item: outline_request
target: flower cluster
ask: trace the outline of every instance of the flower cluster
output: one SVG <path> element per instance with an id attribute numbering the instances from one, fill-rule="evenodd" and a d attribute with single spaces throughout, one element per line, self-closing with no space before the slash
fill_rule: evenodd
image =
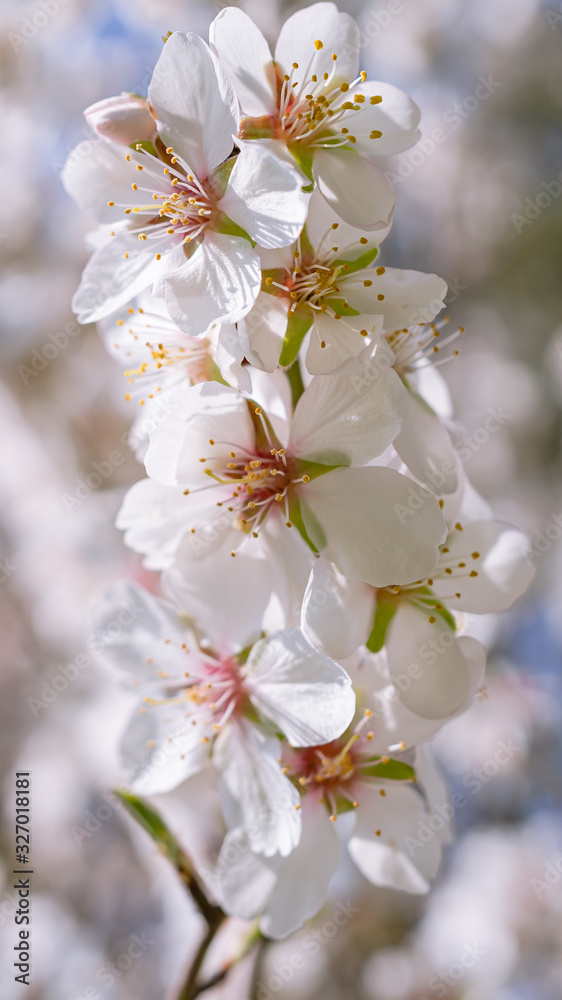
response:
<path id="1" fill-rule="evenodd" d="M 98 628 L 105 629 L 123 600 L 138 609 L 130 624 L 104 642 L 108 657 L 140 699 L 122 744 L 134 792 L 151 795 L 178 788 L 197 796 L 194 775 L 203 775 L 219 789 L 226 832 L 211 887 L 226 913 L 260 920 L 263 934 L 282 939 L 320 910 L 343 849 L 371 883 L 421 894 L 437 870 L 447 828 L 414 853 L 408 847 L 419 823 L 445 795 L 424 743 L 471 703 L 482 681 L 486 651 L 472 633 L 475 615 L 505 610 L 526 588 L 533 574 L 523 534 L 493 518 L 466 481 L 441 362 L 457 354 L 443 321 L 435 322 L 448 288 L 441 277 L 382 265 L 381 245 L 391 228 L 395 196 L 377 157 L 404 151 L 418 140 L 419 109 L 397 87 L 371 80 L 359 65 L 359 30 L 353 19 L 325 1 L 292 15 L 283 26 L 274 53 L 250 18 L 235 6 L 223 9 L 211 26 L 208 44 L 196 35 L 175 32 L 167 38 L 146 98 L 128 94 L 102 101 L 85 112 L 97 138 L 77 148 L 63 173 L 68 192 L 101 223 L 73 305 L 81 322 L 100 321 L 107 347 L 124 365 L 128 397 L 141 405 L 132 436 L 147 473 L 126 495 L 117 523 L 149 569 L 162 570 L 162 598 L 128 582 L 110 588 L 98 609 Z"/>

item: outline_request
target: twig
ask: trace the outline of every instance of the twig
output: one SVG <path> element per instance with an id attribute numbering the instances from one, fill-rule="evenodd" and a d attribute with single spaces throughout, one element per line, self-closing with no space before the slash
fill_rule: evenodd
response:
<path id="1" fill-rule="evenodd" d="M 193 1000 L 198 996 L 201 991 L 197 985 L 199 974 L 210 946 L 212 943 L 216 934 L 225 918 L 223 913 L 222 918 L 217 922 L 209 924 L 205 935 L 198 949 L 183 985 L 177 996 L 177 1000 Z"/>
<path id="2" fill-rule="evenodd" d="M 247 938 L 238 954 L 220 970 L 199 986 L 194 996 L 197 996 L 223 981 L 232 969 L 237 965 L 263 940 L 258 925 Z"/>
<path id="3" fill-rule="evenodd" d="M 259 1000 L 258 995 L 258 989 L 260 985 L 261 977 L 264 965 L 265 956 L 267 949 L 271 942 L 269 939 L 262 937 L 259 943 L 254 966 L 249 996 L 251 1000 Z"/>

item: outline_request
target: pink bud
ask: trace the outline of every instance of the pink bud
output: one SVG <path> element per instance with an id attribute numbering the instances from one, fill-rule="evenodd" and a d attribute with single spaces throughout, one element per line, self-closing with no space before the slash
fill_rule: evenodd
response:
<path id="1" fill-rule="evenodd" d="M 129 145 L 134 142 L 149 141 L 156 136 L 156 125 L 149 112 L 146 99 L 128 94 L 121 95 L 100 101 L 87 108 L 84 113 L 86 119 L 95 132 L 103 138 L 124 145 Z"/>

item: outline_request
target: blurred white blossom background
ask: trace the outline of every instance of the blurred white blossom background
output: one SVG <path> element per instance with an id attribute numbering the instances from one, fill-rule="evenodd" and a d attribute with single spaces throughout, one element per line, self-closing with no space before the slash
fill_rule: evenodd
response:
<path id="1" fill-rule="evenodd" d="M 385 247 L 388 264 L 441 273 L 449 283 L 448 309 L 453 320 L 466 328 L 459 357 L 443 368 L 466 437 L 467 473 L 496 514 L 529 532 L 538 575 L 534 589 L 500 624 L 483 623 L 494 641 L 486 692 L 467 714 L 450 724 L 433 744 L 453 790 L 457 839 L 428 898 L 413 898 L 370 887 L 352 867 L 334 882 L 332 900 L 310 929 L 268 951 L 260 1000 L 285 997 L 330 1000 L 557 1000 L 562 979 L 562 627 L 562 487 L 560 473 L 562 382 L 562 288 L 559 275 L 562 208 L 562 7 L 554 0 L 381 0 L 371 3 L 341 0 L 363 30 L 362 61 L 369 74 L 404 88 L 422 108 L 422 142 L 385 165 L 398 190 L 395 225 Z M 77 327 L 69 303 L 87 256 L 87 224 L 63 190 L 58 175 L 72 147 L 89 135 L 81 109 L 121 90 L 145 92 L 167 30 L 205 31 L 221 4 L 189 0 L 3 0 L 0 12 L 0 111 L 5 130 L 0 157 L 0 273 L 2 377 L 0 384 L 0 632 L 3 640 L 0 701 L 5 861 L 0 889 L 2 997 L 53 1000 L 155 1000 L 174 987 L 194 947 L 199 921 L 167 864 L 129 822 L 108 790 L 124 779 L 115 747 L 130 703 L 92 652 L 91 605 L 102 587 L 122 575 L 155 586 L 112 524 L 126 488 L 141 475 L 125 434 L 135 414 L 124 398 L 124 381 L 93 327 Z M 11 805 L 15 767 L 33 772 L 34 985 L 20 989 L 12 977 Z M 202 864 L 218 846 L 217 830 L 188 813 L 180 795 L 167 797 L 168 808 L 183 841 Z M 249 0 L 243 5 L 270 37 L 298 4 Z M 208 992 L 209 999 L 247 995 L 244 963 L 227 986 Z M 351 915 L 333 937 L 326 929 L 338 904 L 351 905 Z M 499 416 L 492 433 L 485 428 L 490 411 Z"/>

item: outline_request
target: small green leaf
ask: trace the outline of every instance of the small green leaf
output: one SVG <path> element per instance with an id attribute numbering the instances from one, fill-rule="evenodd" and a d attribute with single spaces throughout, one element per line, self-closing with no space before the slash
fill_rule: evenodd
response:
<path id="1" fill-rule="evenodd" d="M 342 467 L 349 467 L 350 461 L 348 456 L 342 454 L 342 461 L 334 463 L 324 463 L 314 462 L 302 459 L 295 459 L 294 462 L 295 473 L 299 478 L 305 475 L 311 479 L 315 479 L 324 474 Z"/>
<path id="2" fill-rule="evenodd" d="M 312 170 L 313 164 L 313 154 L 311 150 L 296 143 L 291 146 L 291 151 L 298 165 L 303 173 L 314 186 L 314 179 Z"/>
<path id="3" fill-rule="evenodd" d="M 414 591 L 410 591 L 410 595 L 415 597 L 419 601 L 426 605 L 429 612 L 439 616 L 447 623 L 453 632 L 456 632 L 457 624 L 451 612 L 444 606 L 440 604 L 440 600 L 432 591 L 429 587 L 420 587 Z"/>
<path id="4" fill-rule="evenodd" d="M 300 534 L 313 553 L 318 554 L 318 550 L 310 538 L 304 524 L 299 500 L 295 495 L 290 495 L 289 500 L 289 518 L 294 527 L 296 527 Z"/>
<path id="5" fill-rule="evenodd" d="M 142 799 L 128 792 L 116 791 L 116 795 L 123 803 L 129 812 L 150 835 L 155 842 L 162 847 L 166 855 L 176 868 L 181 869 L 183 861 L 187 862 L 187 869 L 191 867 L 182 849 L 157 812 Z"/>
<path id="6" fill-rule="evenodd" d="M 306 224 L 305 225 L 300 236 L 301 264 L 303 260 L 314 259 L 316 256 L 315 250 L 308 235 Z"/>
<path id="7" fill-rule="evenodd" d="M 368 649 L 374 653 L 379 652 L 383 647 L 385 643 L 386 635 L 387 630 L 397 609 L 395 604 L 378 596 L 374 620 L 372 630 L 366 644 Z"/>
<path id="8" fill-rule="evenodd" d="M 336 814 L 339 815 L 352 811 L 356 808 L 350 800 L 337 791 L 333 792 L 333 798 L 336 808 Z M 328 805 L 328 812 L 331 813 L 331 809 Z"/>
<path id="9" fill-rule="evenodd" d="M 286 369 L 286 374 L 291 388 L 292 406 L 294 411 L 299 400 L 305 390 L 298 355 L 293 364 Z"/>
<path id="10" fill-rule="evenodd" d="M 347 302 L 348 301 L 341 298 L 331 298 L 325 300 L 327 305 L 337 314 L 341 316 L 352 316 L 359 315 L 359 311 L 351 307 Z"/>
<path id="11" fill-rule="evenodd" d="M 254 427 L 256 447 L 257 452 L 261 454 L 267 454 L 273 446 L 278 449 L 282 448 L 282 444 L 277 437 L 270 420 L 268 416 L 265 412 L 255 401 L 246 399 Z M 260 415 L 256 411 L 257 409 L 261 410 Z"/>
<path id="12" fill-rule="evenodd" d="M 270 283 L 268 284 L 266 280 L 270 278 L 272 282 L 276 282 L 278 284 L 285 284 L 287 276 L 286 271 L 282 268 L 273 268 L 275 269 L 262 270 L 262 283 L 261 290 L 271 295 L 284 296 L 287 294 L 285 289 L 281 289 Z"/>
<path id="13" fill-rule="evenodd" d="M 129 148 L 136 151 L 140 148 L 141 149 L 154 156 L 159 156 L 156 148 L 152 141 L 148 140 L 141 140 L 129 144 Z"/>
<path id="14" fill-rule="evenodd" d="M 305 501 L 301 498 L 300 502 L 302 518 L 307 535 L 314 549 L 319 552 L 326 548 L 327 544 L 327 540 L 322 526 L 311 509 L 308 506 Z"/>
<path id="15" fill-rule="evenodd" d="M 212 173 L 210 179 L 216 197 L 220 200 L 225 194 L 232 171 L 238 156 L 232 156 L 217 167 Z"/>
<path id="16" fill-rule="evenodd" d="M 224 213 L 219 210 L 214 225 L 214 230 L 219 233 L 240 237 L 250 242 L 253 248 L 257 245 L 250 235 L 239 226 Z"/>
<path id="17" fill-rule="evenodd" d="M 342 266 L 346 274 L 354 272 L 368 267 L 376 258 L 378 254 L 378 247 L 373 247 L 362 254 L 357 258 L 353 260 L 343 259 L 339 259 L 339 258 L 332 262 L 333 267 Z"/>
<path id="18" fill-rule="evenodd" d="M 287 367 L 291 365 L 297 356 L 304 338 L 312 323 L 312 317 L 309 311 L 298 307 L 294 313 L 288 317 L 287 326 L 279 360 L 280 367 Z"/>
<path id="19" fill-rule="evenodd" d="M 400 760 L 390 759 L 386 762 L 379 761 L 365 767 L 361 765 L 360 774 L 366 776 L 399 781 L 412 780 L 416 777 L 414 768 Z"/>

